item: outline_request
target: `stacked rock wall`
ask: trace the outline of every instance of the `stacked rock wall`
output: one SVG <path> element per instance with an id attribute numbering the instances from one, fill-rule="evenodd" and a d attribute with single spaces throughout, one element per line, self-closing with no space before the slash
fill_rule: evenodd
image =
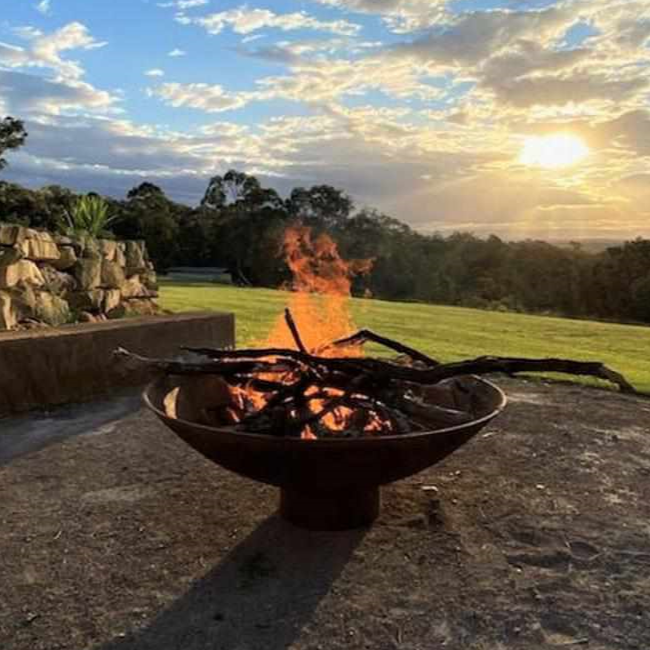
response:
<path id="1" fill-rule="evenodd" d="M 43 325 L 56 326 L 72 322 L 90 322 L 133 315 L 157 314 L 158 308 L 154 299 L 158 296 L 155 272 L 143 241 L 118 241 L 94 238 L 84 235 L 72 238 L 27 228 L 17 225 L 0 223 L 0 330 Z"/>

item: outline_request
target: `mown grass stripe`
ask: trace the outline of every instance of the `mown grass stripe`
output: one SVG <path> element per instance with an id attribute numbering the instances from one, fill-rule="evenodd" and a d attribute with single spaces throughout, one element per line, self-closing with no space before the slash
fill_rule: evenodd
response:
<path id="1" fill-rule="evenodd" d="M 485 354 L 504 356 L 543 357 L 548 356 L 572 358 L 578 360 L 599 360 L 620 372 L 639 390 L 650 394 L 650 327 L 623 325 L 598 322 L 485 311 L 455 307 L 361 299 L 352 299 L 351 306 L 357 325 L 401 341 L 443 361 L 451 361 Z M 231 311 L 236 314 L 237 344 L 241 347 L 263 338 L 275 318 L 281 315 L 289 297 L 286 292 L 264 289 L 245 289 L 213 284 L 162 281 L 161 286 L 161 305 L 170 311 L 214 310 Z M 595 384 L 597 380 L 581 379 L 582 383 Z"/>

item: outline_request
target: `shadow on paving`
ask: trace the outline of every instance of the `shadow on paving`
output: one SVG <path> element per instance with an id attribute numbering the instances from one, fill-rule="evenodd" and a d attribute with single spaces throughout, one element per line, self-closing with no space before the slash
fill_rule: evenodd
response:
<path id="1" fill-rule="evenodd" d="M 131 390 L 122 392 L 108 399 L 90 402 L 60 406 L 46 412 L 34 412 L 0 419 L 0 466 L 10 463 L 13 459 L 39 450 L 55 442 L 61 441 L 69 437 L 83 434 L 107 432 L 110 425 L 119 422 L 122 418 L 139 410 L 142 402 L 139 393 Z"/>
<path id="2" fill-rule="evenodd" d="M 337 532 L 315 532 L 298 529 L 276 515 L 266 520 L 224 558 L 222 562 L 202 578 L 192 584 L 188 592 L 155 618 L 148 627 L 131 632 L 127 636 L 97 647 L 93 650 L 277 650 L 284 649 L 297 639 L 302 629 L 307 625 L 322 599 L 327 595 L 365 534 L 365 530 Z"/>

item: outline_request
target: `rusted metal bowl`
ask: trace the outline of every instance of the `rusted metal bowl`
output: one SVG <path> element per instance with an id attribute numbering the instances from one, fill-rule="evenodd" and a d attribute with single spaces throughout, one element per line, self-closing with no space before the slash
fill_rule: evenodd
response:
<path id="1" fill-rule="evenodd" d="M 164 399 L 173 389 L 192 390 L 192 382 L 186 377 L 167 376 L 152 382 L 143 393 L 145 404 L 173 431 L 191 447 L 220 466 L 246 477 L 281 488 L 280 511 L 282 516 L 298 526 L 316 530 L 341 530 L 369 525 L 378 515 L 380 503 L 379 486 L 407 477 L 437 463 L 467 442 L 504 409 L 507 397 L 498 387 L 477 377 L 462 378 L 471 391 L 475 406 L 476 419 L 462 425 L 431 431 L 400 435 L 354 438 L 333 438 L 312 440 L 235 432 L 167 416 Z"/>

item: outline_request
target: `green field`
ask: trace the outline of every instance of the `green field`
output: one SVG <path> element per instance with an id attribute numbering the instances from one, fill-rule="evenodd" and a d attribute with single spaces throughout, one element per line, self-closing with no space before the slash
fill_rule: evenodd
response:
<path id="1" fill-rule="evenodd" d="M 450 361 L 484 355 L 535 357 L 564 357 L 579 360 L 598 360 L 621 372 L 641 391 L 650 393 L 650 327 L 634 326 L 546 317 L 491 312 L 471 309 L 421 304 L 389 302 L 377 300 L 353 299 L 350 305 L 358 328 L 369 328 L 388 337 L 398 339 L 442 361 Z M 173 311 L 218 310 L 236 313 L 237 345 L 241 347 L 263 338 L 270 325 L 283 310 L 289 294 L 276 290 L 244 289 L 212 284 L 163 282 L 161 286 L 161 303 L 163 308 Z"/>

